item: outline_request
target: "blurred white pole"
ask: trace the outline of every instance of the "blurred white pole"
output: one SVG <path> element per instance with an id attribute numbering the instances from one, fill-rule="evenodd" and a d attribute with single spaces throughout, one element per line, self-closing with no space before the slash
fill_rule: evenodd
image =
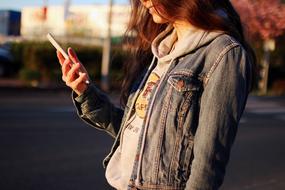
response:
<path id="1" fill-rule="evenodd" d="M 102 61 L 101 74 L 101 88 L 106 91 L 108 91 L 110 90 L 109 77 L 110 57 L 111 47 L 111 34 L 112 16 L 112 12 L 113 0 L 109 0 L 109 6 L 108 19 L 107 34 L 104 40 L 103 49 Z"/>
<path id="2" fill-rule="evenodd" d="M 69 9 L 71 4 L 71 0 L 64 0 L 64 21 L 66 21 L 69 15 Z"/>

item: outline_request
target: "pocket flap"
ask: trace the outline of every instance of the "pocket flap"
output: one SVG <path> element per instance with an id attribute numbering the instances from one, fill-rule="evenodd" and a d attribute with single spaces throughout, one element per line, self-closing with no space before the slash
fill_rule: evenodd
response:
<path id="1" fill-rule="evenodd" d="M 173 86 L 176 90 L 180 92 L 191 91 L 195 91 L 199 90 L 200 85 L 200 81 L 199 80 L 192 77 L 181 75 L 171 75 L 168 79 L 168 83 Z"/>

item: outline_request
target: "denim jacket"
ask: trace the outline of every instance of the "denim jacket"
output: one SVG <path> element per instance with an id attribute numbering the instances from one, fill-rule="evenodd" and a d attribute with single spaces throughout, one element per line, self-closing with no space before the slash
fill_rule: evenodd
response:
<path id="1" fill-rule="evenodd" d="M 182 189 L 193 190 L 209 190 L 218 189 L 222 184 L 232 145 L 236 136 L 238 124 L 244 110 L 250 87 L 251 79 L 251 65 L 246 52 L 239 42 L 224 33 L 209 43 L 175 59 L 152 95 L 152 99 L 148 107 L 147 114 L 142 130 L 132 174 L 129 185 L 129 189 L 157 189 L 178 190 Z M 134 107 L 134 102 L 142 85 L 154 66 L 153 63 L 144 74 L 134 83 L 126 106 L 124 110 L 112 104 L 104 93 L 91 84 L 82 96 L 77 97 L 73 94 L 74 102 L 80 117 L 93 127 L 106 131 L 116 139 L 109 155 L 104 159 L 104 166 L 106 166 L 112 155 L 120 143 L 120 133 L 126 121 Z"/>

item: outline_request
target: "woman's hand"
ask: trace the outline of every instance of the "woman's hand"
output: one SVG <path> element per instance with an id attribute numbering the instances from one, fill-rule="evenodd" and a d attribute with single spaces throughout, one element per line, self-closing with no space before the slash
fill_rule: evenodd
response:
<path id="1" fill-rule="evenodd" d="M 62 68 L 62 79 L 66 84 L 68 86 L 78 95 L 82 95 L 87 88 L 86 80 L 87 81 L 88 79 L 89 82 L 89 77 L 87 72 L 83 65 L 80 62 L 76 54 L 72 49 L 73 48 L 68 48 L 68 53 L 69 59 L 65 59 L 62 54 L 58 51 L 57 52 L 57 56 Z"/>

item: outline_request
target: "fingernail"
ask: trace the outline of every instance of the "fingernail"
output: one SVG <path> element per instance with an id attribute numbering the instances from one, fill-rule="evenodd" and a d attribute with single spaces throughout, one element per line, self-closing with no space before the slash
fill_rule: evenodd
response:
<path id="1" fill-rule="evenodd" d="M 69 46 L 69 50 L 72 55 L 74 55 L 74 52 L 72 48 L 70 47 Z"/>

